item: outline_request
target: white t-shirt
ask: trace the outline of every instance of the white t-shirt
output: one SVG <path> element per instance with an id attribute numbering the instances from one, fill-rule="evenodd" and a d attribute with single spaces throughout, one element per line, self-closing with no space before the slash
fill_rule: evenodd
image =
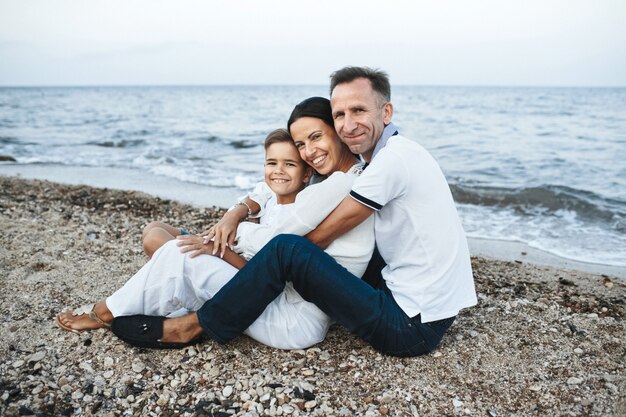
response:
<path id="1" fill-rule="evenodd" d="M 449 187 L 441 170 L 434 158 L 420 145 L 397 134 L 389 138 L 385 146 L 375 154 L 370 164 L 360 177 L 356 179 L 350 194 L 354 199 L 375 210 L 375 236 L 378 249 L 387 265 L 381 272 L 397 303 L 410 318 L 420 314 L 422 322 L 429 322 L 455 316 L 460 309 L 477 304 L 467 241 Z"/>

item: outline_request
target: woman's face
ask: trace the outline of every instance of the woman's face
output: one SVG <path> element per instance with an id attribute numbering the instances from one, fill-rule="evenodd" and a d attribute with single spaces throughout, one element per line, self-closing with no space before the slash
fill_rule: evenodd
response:
<path id="1" fill-rule="evenodd" d="M 321 175 L 328 175 L 334 172 L 342 169 L 342 165 L 345 161 L 345 153 L 349 152 L 338 136 L 335 130 L 320 119 L 312 117 L 302 117 L 293 122 L 290 127 L 290 132 L 302 159 L 307 163 Z"/>

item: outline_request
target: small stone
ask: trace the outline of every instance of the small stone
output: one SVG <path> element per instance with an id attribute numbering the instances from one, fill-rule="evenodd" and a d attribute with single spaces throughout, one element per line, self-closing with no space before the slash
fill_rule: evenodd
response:
<path id="1" fill-rule="evenodd" d="M 105 372 L 104 371 L 103 377 L 107 379 L 109 379 L 114 376 L 114 371 L 110 370 Z"/>
<path id="2" fill-rule="evenodd" d="M 528 388 L 532 391 L 536 392 L 541 390 L 541 387 L 542 386 L 534 384 L 536 385 L 532 385 Z"/>
<path id="3" fill-rule="evenodd" d="M 34 395 L 36 395 L 42 392 L 43 390 L 43 385 L 42 387 L 41 385 L 36 387 L 30 392 Z"/>
<path id="4" fill-rule="evenodd" d="M 18 368 L 25 364 L 24 360 L 15 360 L 17 361 L 13 362 L 13 366 L 14 368 Z"/>
<path id="5" fill-rule="evenodd" d="M 381 403 L 386 404 L 393 402 L 394 398 L 393 396 L 388 393 L 384 393 L 380 401 Z"/>
<path id="6" fill-rule="evenodd" d="M 303 375 L 306 376 L 311 376 L 315 374 L 315 371 L 311 369 L 304 369 L 302 372 Z"/>
<path id="7" fill-rule="evenodd" d="M 105 368 L 109 368 L 113 366 L 114 365 L 114 361 L 113 358 L 109 357 L 105 357 L 103 363 Z"/>
<path id="8" fill-rule="evenodd" d="M 304 403 L 304 407 L 308 410 L 309 410 L 316 407 L 317 406 L 317 402 L 315 400 L 311 400 Z"/>
<path id="9" fill-rule="evenodd" d="M 227 398 L 231 396 L 233 392 L 233 387 L 229 385 L 228 385 L 225 387 L 224 388 L 222 392 L 222 395 Z"/>
<path id="10" fill-rule="evenodd" d="M 38 362 L 45 358 L 46 353 L 45 351 L 39 351 L 31 356 L 29 360 L 31 362 Z"/>
<path id="11" fill-rule="evenodd" d="M 281 406 L 283 414 L 292 414 L 294 411 L 295 410 L 294 407 L 288 404 L 284 404 Z"/>
<path id="12" fill-rule="evenodd" d="M 78 366 L 82 369 L 88 372 L 89 373 L 94 373 L 94 371 L 91 365 L 87 362 L 83 362 Z"/>
<path id="13" fill-rule="evenodd" d="M 320 353 L 319 358 L 321 360 L 326 361 L 330 360 L 331 356 L 327 351 L 324 351 Z"/>
<path id="14" fill-rule="evenodd" d="M 578 377 L 571 377 L 567 380 L 567 384 L 570 385 L 578 385 L 582 383 L 583 381 L 583 379 Z"/>
<path id="15" fill-rule="evenodd" d="M 583 353 L 583 350 L 580 348 L 575 348 L 574 351 L 574 353 L 579 354 L 579 355 Z"/>
<path id="16" fill-rule="evenodd" d="M 593 400 L 590 398 L 586 398 L 581 400 L 581 405 L 586 406 L 588 406 L 592 404 Z"/>
<path id="17" fill-rule="evenodd" d="M 471 331 L 470 332 L 470 336 L 474 338 L 479 336 L 479 333 L 477 331 L 473 330 Z"/>
<path id="18" fill-rule="evenodd" d="M 134 363 L 133 361 L 132 367 L 133 371 L 137 373 L 141 373 L 145 368 L 145 364 L 143 362 L 139 361 L 135 361 Z"/>
<path id="19" fill-rule="evenodd" d="M 456 398 L 455 397 L 452 401 L 453 406 L 456 408 L 460 408 L 463 404 L 464 403 L 460 400 Z"/>
<path id="20" fill-rule="evenodd" d="M 79 391 L 76 391 L 72 393 L 71 398 L 74 400 L 80 400 L 84 395 L 83 393 Z"/>
<path id="21" fill-rule="evenodd" d="M 169 398 L 169 396 L 165 395 L 161 395 L 157 401 L 157 405 L 158 405 L 162 407 L 168 404 Z"/>
<path id="22" fill-rule="evenodd" d="M 443 354 L 439 351 L 437 351 L 431 355 L 435 358 L 441 357 L 442 355 Z"/>
<path id="23" fill-rule="evenodd" d="M 612 395 L 614 395 L 618 394 L 619 390 L 617 386 L 616 385 L 609 382 L 605 382 L 605 387 L 609 390 Z"/>

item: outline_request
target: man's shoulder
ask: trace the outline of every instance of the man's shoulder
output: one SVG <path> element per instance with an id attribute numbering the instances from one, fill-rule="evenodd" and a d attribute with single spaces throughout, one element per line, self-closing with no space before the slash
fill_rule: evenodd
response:
<path id="1" fill-rule="evenodd" d="M 380 153 L 381 155 L 390 154 L 389 156 L 395 158 L 412 158 L 418 153 L 425 152 L 425 149 L 417 142 L 399 134 L 390 137 L 385 146 L 381 149 Z"/>

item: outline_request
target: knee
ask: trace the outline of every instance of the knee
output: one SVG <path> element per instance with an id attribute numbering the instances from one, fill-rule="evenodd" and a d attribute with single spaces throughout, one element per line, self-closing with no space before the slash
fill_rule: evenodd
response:
<path id="1" fill-rule="evenodd" d="M 311 244 L 307 239 L 301 236 L 290 234 L 280 234 L 272 239 L 267 245 L 270 245 L 275 248 L 281 250 L 279 249 L 291 248 L 309 244 Z"/>
<path id="2" fill-rule="evenodd" d="M 142 235 L 142 240 L 146 241 L 145 240 L 147 237 L 154 229 L 162 227 L 163 223 L 158 221 L 152 221 L 143 228 Z"/>
<path id="3" fill-rule="evenodd" d="M 142 241 L 143 245 L 144 251 L 148 257 L 152 257 L 153 253 L 158 249 L 166 242 L 172 239 L 165 230 L 157 227 L 153 227 L 145 234 Z"/>

